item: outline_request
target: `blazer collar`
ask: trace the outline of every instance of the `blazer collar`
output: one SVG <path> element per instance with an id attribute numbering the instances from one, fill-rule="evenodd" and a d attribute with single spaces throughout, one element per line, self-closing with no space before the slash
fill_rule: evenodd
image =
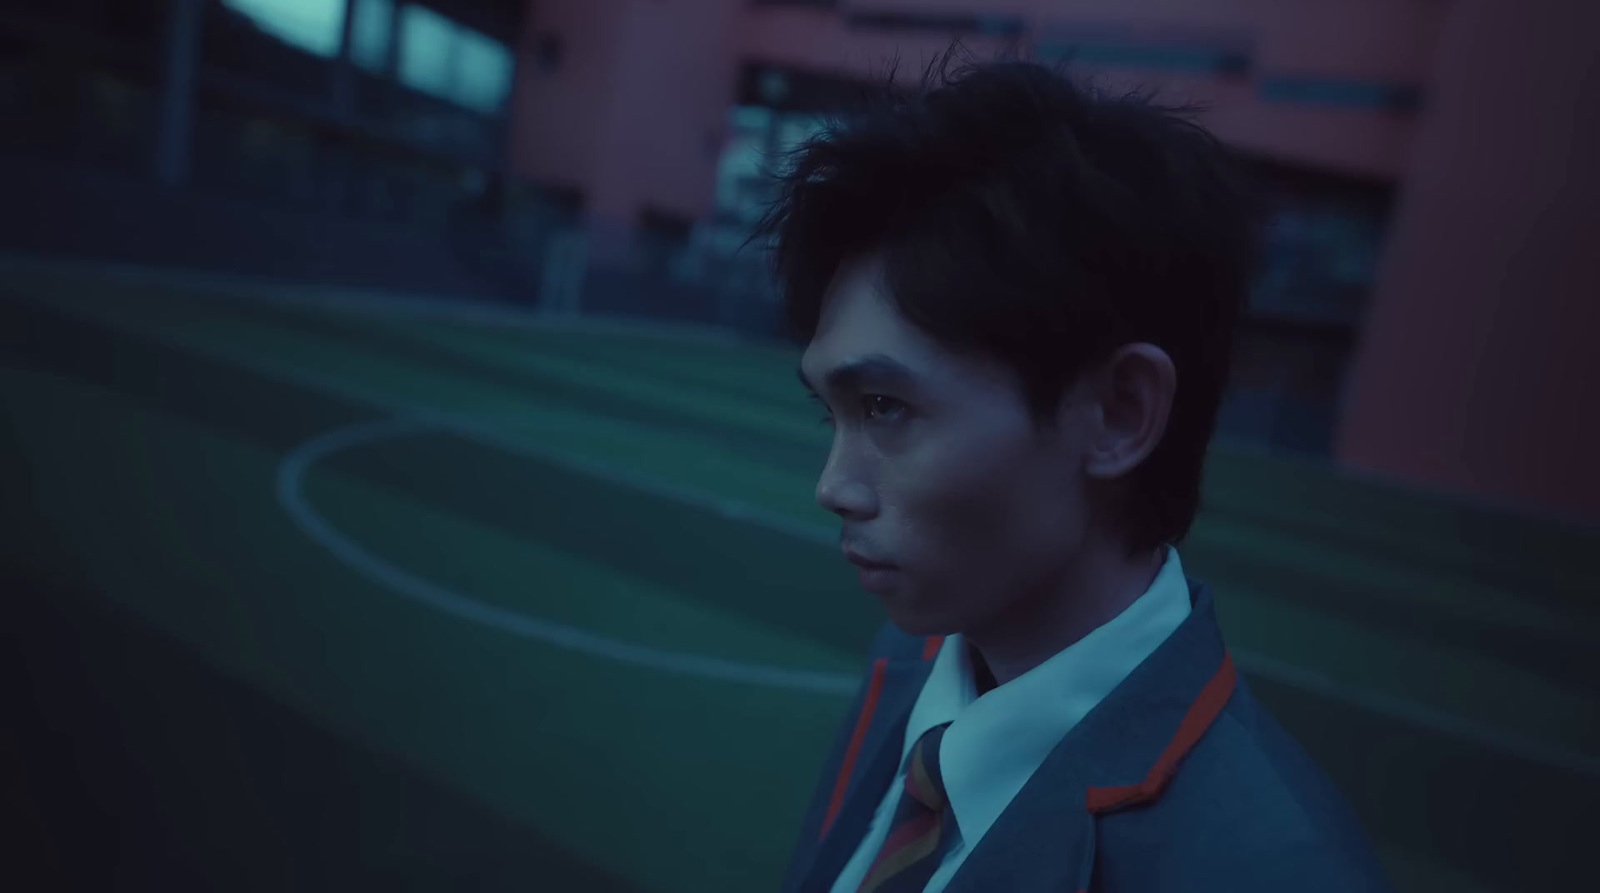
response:
<path id="1" fill-rule="evenodd" d="M 1087 890 L 1094 859 L 1095 816 L 1158 799 L 1183 759 L 1223 709 L 1234 689 L 1236 676 L 1215 619 L 1209 586 L 1190 578 L 1191 613 L 1171 636 L 1063 738 L 963 863 L 945 893 L 970 893 Z M 804 893 L 826 893 L 863 838 L 880 801 L 898 769 L 909 713 L 930 671 L 938 643 L 931 639 L 922 654 L 881 658 L 875 663 L 864 708 L 843 768 L 814 859 L 798 889 Z"/>
<path id="2" fill-rule="evenodd" d="M 932 653 L 937 649 L 931 645 L 920 655 L 880 658 L 875 664 L 856 732 L 859 747 L 853 740 L 835 788 L 832 805 L 824 819 L 823 835 L 810 868 L 798 889 L 803 893 L 826 893 L 866 834 L 877 807 L 899 769 L 905 730 L 911 709 L 932 668 Z"/>
<path id="3" fill-rule="evenodd" d="M 1236 675 L 1217 626 L 1209 586 L 1190 579 L 1191 614 L 1165 642 L 1065 736 L 968 857 L 947 888 L 947 893 L 979 893 L 994 891 L 1088 890 L 1094 859 L 1095 816 L 1158 799 L 1185 756 L 1221 712 L 1235 688 Z"/>

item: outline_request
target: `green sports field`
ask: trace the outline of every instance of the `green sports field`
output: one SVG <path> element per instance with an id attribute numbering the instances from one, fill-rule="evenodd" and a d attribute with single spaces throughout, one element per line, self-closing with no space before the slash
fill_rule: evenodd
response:
<path id="1" fill-rule="evenodd" d="M 443 889 L 751 891 L 775 888 L 808 792 L 882 614 L 836 554 L 836 531 L 810 497 L 828 442 L 793 377 L 799 352 L 703 332 L 615 322 L 551 322 L 506 309 L 209 275 L 12 259 L 0 262 L 0 367 L 8 632 L 6 777 L 29 821 L 28 848 L 58 879 L 96 886 L 249 889 Z M 1225 632 L 1250 685 L 1349 794 L 1403 890 L 1542 890 L 1582 866 L 1600 802 L 1600 606 L 1594 535 L 1344 478 L 1318 465 L 1218 446 L 1211 466 L 1205 514 L 1182 551 L 1189 572 L 1215 585 Z"/>

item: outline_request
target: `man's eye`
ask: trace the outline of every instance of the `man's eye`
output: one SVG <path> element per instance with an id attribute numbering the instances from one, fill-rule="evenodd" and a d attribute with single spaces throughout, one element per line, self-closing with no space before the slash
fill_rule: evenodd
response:
<path id="1" fill-rule="evenodd" d="M 862 404 L 865 417 L 870 420 L 893 421 L 903 414 L 906 408 L 904 403 L 894 398 L 881 395 L 867 395 L 862 398 Z"/>

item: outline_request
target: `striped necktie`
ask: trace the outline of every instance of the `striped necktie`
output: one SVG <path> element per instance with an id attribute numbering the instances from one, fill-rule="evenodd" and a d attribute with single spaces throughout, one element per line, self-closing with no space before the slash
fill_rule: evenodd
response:
<path id="1" fill-rule="evenodd" d="M 913 747 L 904 786 L 886 839 L 857 893 L 920 893 L 938 867 L 956 834 L 954 817 L 948 807 L 939 761 L 940 745 L 948 722 L 925 732 Z"/>

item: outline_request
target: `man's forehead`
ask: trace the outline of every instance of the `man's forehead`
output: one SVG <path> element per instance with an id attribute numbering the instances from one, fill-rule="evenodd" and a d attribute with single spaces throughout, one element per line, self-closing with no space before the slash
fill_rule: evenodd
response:
<path id="1" fill-rule="evenodd" d="M 844 262 L 838 269 L 822 297 L 812 342 L 826 344 L 851 338 L 884 337 L 897 325 L 899 314 L 891 299 L 884 279 L 881 261 L 871 257 Z"/>
<path id="2" fill-rule="evenodd" d="M 904 319 L 886 291 L 882 278 L 881 263 L 871 257 L 843 265 L 824 297 L 817 327 L 803 357 L 802 368 L 822 376 L 834 367 L 856 363 L 868 357 L 888 358 L 911 370 L 925 364 L 929 345 L 924 343 L 927 339 Z"/>
<path id="3" fill-rule="evenodd" d="M 818 329 L 804 352 L 801 366 L 822 374 L 836 366 L 859 362 L 869 357 L 891 360 L 903 367 L 915 368 L 926 364 L 925 354 L 905 332 L 892 322 L 875 316 L 844 316 L 834 325 Z"/>
<path id="4" fill-rule="evenodd" d="M 800 377 L 808 386 L 821 391 L 831 381 L 853 385 L 868 381 L 912 385 L 923 391 L 928 388 L 942 389 L 967 381 L 1012 384 L 1011 372 L 998 362 L 949 349 L 909 321 L 898 308 L 882 278 L 881 265 L 868 259 L 842 268 L 824 298 L 818 326 L 801 359 Z"/>

